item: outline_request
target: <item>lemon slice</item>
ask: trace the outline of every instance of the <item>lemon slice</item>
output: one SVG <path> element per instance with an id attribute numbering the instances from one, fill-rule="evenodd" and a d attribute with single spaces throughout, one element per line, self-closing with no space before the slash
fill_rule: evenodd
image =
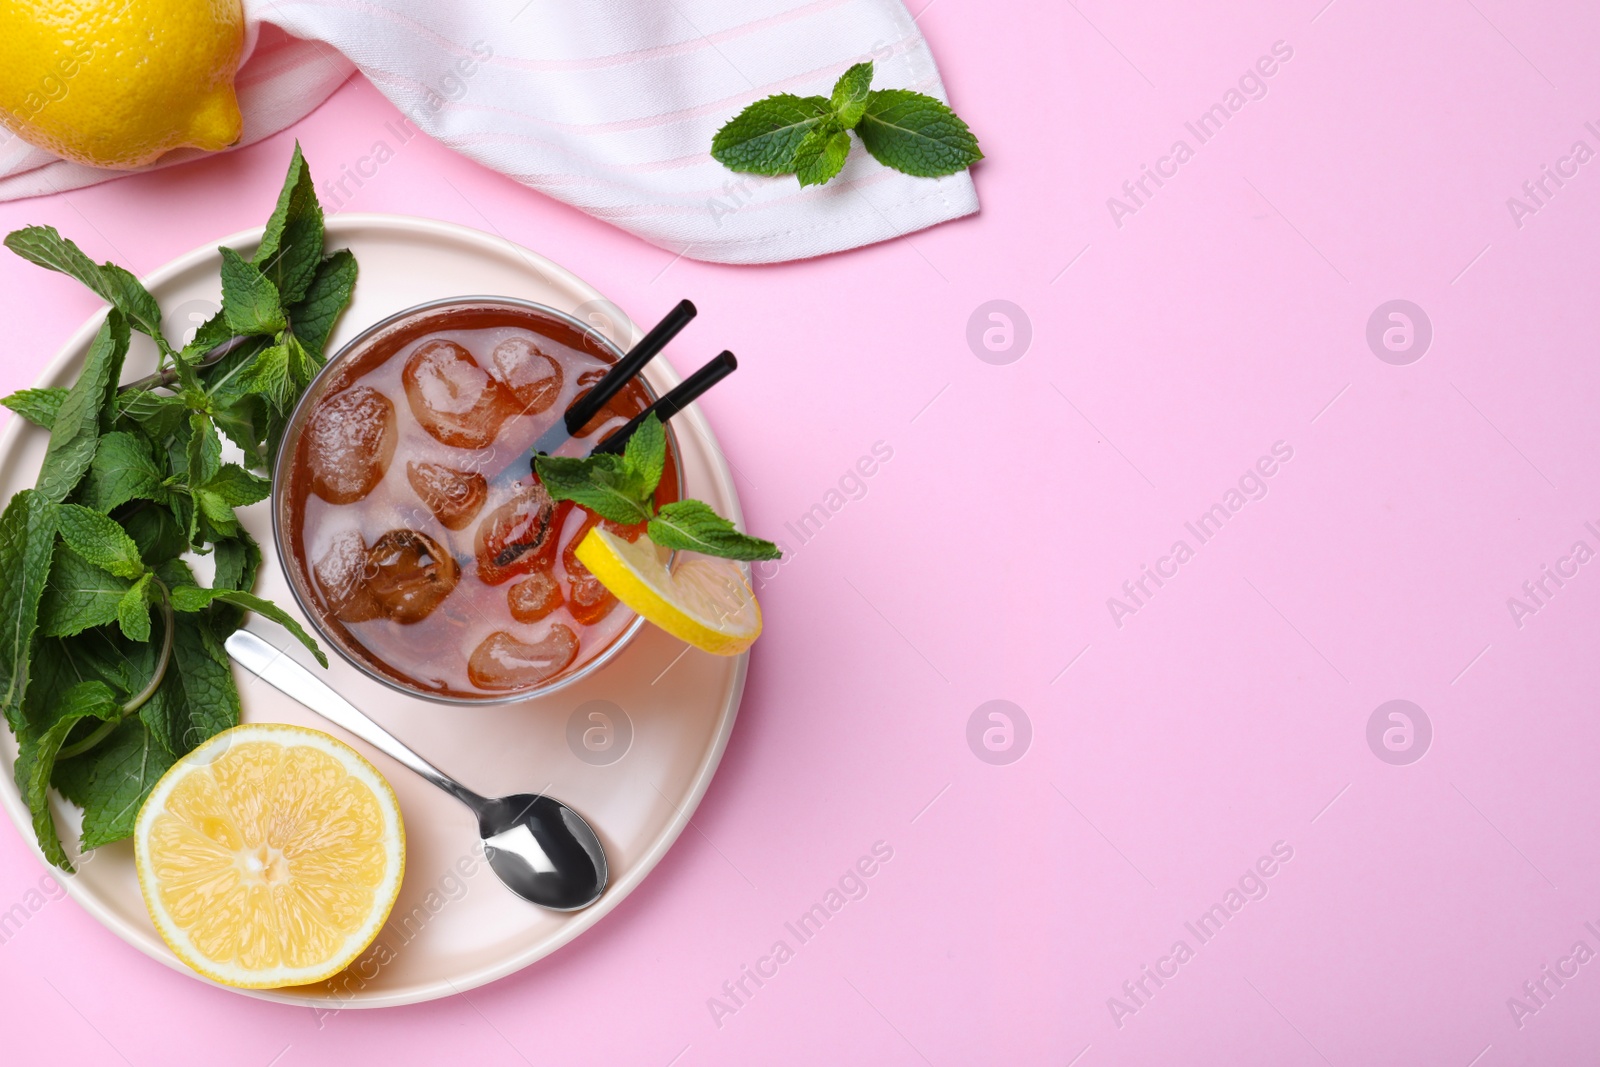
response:
<path id="1" fill-rule="evenodd" d="M 683 561 L 674 571 L 668 571 L 655 544 L 644 534 L 632 543 L 597 525 L 585 536 L 574 552 L 578 560 L 625 605 L 655 625 L 703 650 L 720 655 L 737 655 L 750 647 L 762 630 L 761 612 L 740 565 L 731 560 L 696 556 Z"/>
<path id="2" fill-rule="evenodd" d="M 394 793 L 376 769 L 349 746 L 323 733 L 287 724 L 248 724 L 220 733 L 188 754 L 163 776 L 140 810 L 135 829 L 136 866 L 147 907 L 162 938 L 187 965 L 214 981 L 242 988 L 270 988 L 321 981 L 344 969 L 376 938 L 396 899 L 404 867 L 404 831 Z"/>

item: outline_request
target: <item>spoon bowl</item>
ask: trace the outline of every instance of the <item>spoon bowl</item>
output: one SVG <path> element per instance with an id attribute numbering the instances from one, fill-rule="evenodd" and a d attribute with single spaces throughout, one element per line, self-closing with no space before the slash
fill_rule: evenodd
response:
<path id="1" fill-rule="evenodd" d="M 500 879 L 519 895 L 552 910 L 580 910 L 597 900 L 608 882 L 608 866 L 601 842 L 589 824 L 570 807 L 544 795 L 519 794 L 484 802 L 478 813 L 480 835 L 484 841 L 487 861 Z"/>

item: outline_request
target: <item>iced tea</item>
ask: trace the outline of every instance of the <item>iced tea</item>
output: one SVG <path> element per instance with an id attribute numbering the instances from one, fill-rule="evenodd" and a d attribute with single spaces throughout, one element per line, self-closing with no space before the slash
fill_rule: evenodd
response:
<path id="1" fill-rule="evenodd" d="M 572 550 L 598 518 L 579 506 L 553 501 L 530 469 L 531 446 L 616 359 L 616 351 L 573 322 L 532 305 L 480 300 L 419 308 L 360 338 L 312 386 L 289 428 L 280 465 L 279 533 L 292 583 L 324 634 L 381 678 L 430 695 L 459 700 L 509 699 L 569 677 L 609 649 L 636 619 L 577 561 Z M 560 454 L 581 453 L 645 408 L 651 399 L 638 379 L 616 394 Z M 657 504 L 678 499 L 678 477 L 671 446 Z"/>

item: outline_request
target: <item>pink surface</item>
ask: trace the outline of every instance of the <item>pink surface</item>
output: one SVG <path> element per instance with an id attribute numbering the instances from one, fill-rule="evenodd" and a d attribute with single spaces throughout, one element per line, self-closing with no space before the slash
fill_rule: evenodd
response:
<path id="1" fill-rule="evenodd" d="M 217 992 L 149 962 L 70 904 L 36 893 L 44 873 L 16 833 L 0 833 L 0 911 L 16 903 L 0 952 L 8 1053 L 68 1064 L 460 1062 L 495 1064 L 1554 1064 L 1593 1055 L 1600 1022 L 1600 864 L 1596 860 L 1600 565 L 1568 557 L 1576 541 L 1600 552 L 1594 234 L 1600 226 L 1600 161 L 1562 163 L 1578 140 L 1600 151 L 1600 18 L 1584 5 L 1304 3 L 991 5 L 935 0 L 922 18 L 957 106 L 983 137 L 982 215 L 876 248 L 793 266 L 741 270 L 676 259 L 415 138 L 348 200 L 347 209 L 429 215 L 505 234 L 566 264 L 645 322 L 688 294 L 703 312 L 672 358 L 682 367 L 731 346 L 745 362 L 705 405 L 738 472 L 749 524 L 793 550 L 761 592 L 768 618 L 737 732 L 694 827 L 638 893 L 588 935 L 517 977 L 426 1007 L 322 1016 Z M 0 209 L 0 229 L 46 221 L 140 271 L 263 218 L 288 152 L 288 136 L 222 159 Z M 11 332 L 0 387 L 23 386 L 97 304 L 69 282 L 0 258 Z M 322 176 L 369 153 L 394 111 L 359 79 L 294 131 Z M 1434 336 L 1420 361 L 1387 363 L 1367 344 L 1368 317 L 1396 298 L 1424 308 Z M 984 362 L 967 343 L 969 317 L 989 300 L 1013 301 L 1031 321 L 1031 347 L 1012 363 Z M 879 842 L 893 857 L 804 945 L 787 928 Z M 1013 701 L 1032 725 L 1023 758 L 995 760 L 968 720 L 990 700 Z M 892 454 L 804 545 L 787 531 L 881 441 Z M 1205 144 L 1187 128 L 1281 40 L 1273 73 Z M 1414 728 L 1409 750 L 1367 739 L 1375 709 L 1399 698 L 1423 709 L 1433 736 Z M 723 992 L 782 939 L 794 954 L 738 1003 Z M 1217 503 L 1237 507 L 1205 543 L 1185 526 Z M 1144 164 L 1177 173 L 1125 198 Z M 1577 173 L 1528 198 L 1545 165 Z"/>

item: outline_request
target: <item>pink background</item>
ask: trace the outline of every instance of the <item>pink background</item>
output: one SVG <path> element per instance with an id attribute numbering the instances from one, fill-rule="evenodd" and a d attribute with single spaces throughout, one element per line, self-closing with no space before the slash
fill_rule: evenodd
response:
<path id="1" fill-rule="evenodd" d="M 345 208 L 432 216 L 504 234 L 556 258 L 645 322 L 687 294 L 703 311 L 679 369 L 726 344 L 745 362 L 705 405 L 736 467 L 750 527 L 779 537 L 880 440 L 894 456 L 761 590 L 768 621 L 732 746 L 692 829 L 639 891 L 581 940 L 512 979 L 429 1006 L 322 1017 L 213 990 L 149 962 L 67 901 L 46 904 L 0 947 L 7 1054 L 70 1063 L 270 1064 L 441 1061 L 492 1064 L 1485 1064 L 1577 1063 L 1600 1043 L 1600 961 L 1534 1001 L 1522 991 L 1581 940 L 1600 952 L 1600 862 L 1596 861 L 1600 566 L 1586 565 L 1519 628 L 1506 602 L 1600 523 L 1594 297 L 1600 161 L 1589 162 L 1519 227 L 1506 202 L 1581 139 L 1599 151 L 1600 19 L 1588 5 L 1459 0 L 1297 2 L 997 4 L 934 0 L 921 18 L 957 107 L 982 136 L 981 216 L 855 253 L 775 268 L 710 267 L 649 246 L 415 138 Z M 45 221 L 139 271 L 264 218 L 291 142 L 288 134 L 246 151 L 57 197 L 0 206 L 0 230 Z M 73 284 L 5 256 L 0 274 L 10 321 L 0 388 L 23 387 L 97 305 Z M 708 1003 L 879 840 L 894 858 L 737 1012 L 714 1022 Z M 1157 559 L 1277 441 L 1294 456 L 1119 629 L 1106 601 Z M 324 177 L 367 153 L 394 109 L 359 77 L 293 132 Z M 1403 367 L 1378 360 L 1364 336 L 1374 308 L 1399 297 L 1422 306 L 1435 333 L 1424 358 Z M 1420 705 L 1434 728 L 1425 757 L 1402 767 L 1378 759 L 1365 733 L 1374 708 L 1397 697 Z M 968 316 L 991 299 L 1014 301 L 1032 322 L 1032 347 L 1007 366 L 982 362 L 967 343 Z M 980 761 L 966 739 L 975 708 L 1012 700 L 1032 722 L 1032 744 L 1008 766 Z M 1280 40 L 1294 53 L 1208 144 L 1184 130 Z M 1186 929 L 1280 841 L 1294 853 L 1208 944 Z M 1106 201 L 1181 138 L 1195 155 L 1117 227 Z M 0 832 L 0 910 L 25 899 L 44 871 L 12 831 Z M 1194 956 L 1135 1002 L 1122 989 L 1183 939 Z"/>

